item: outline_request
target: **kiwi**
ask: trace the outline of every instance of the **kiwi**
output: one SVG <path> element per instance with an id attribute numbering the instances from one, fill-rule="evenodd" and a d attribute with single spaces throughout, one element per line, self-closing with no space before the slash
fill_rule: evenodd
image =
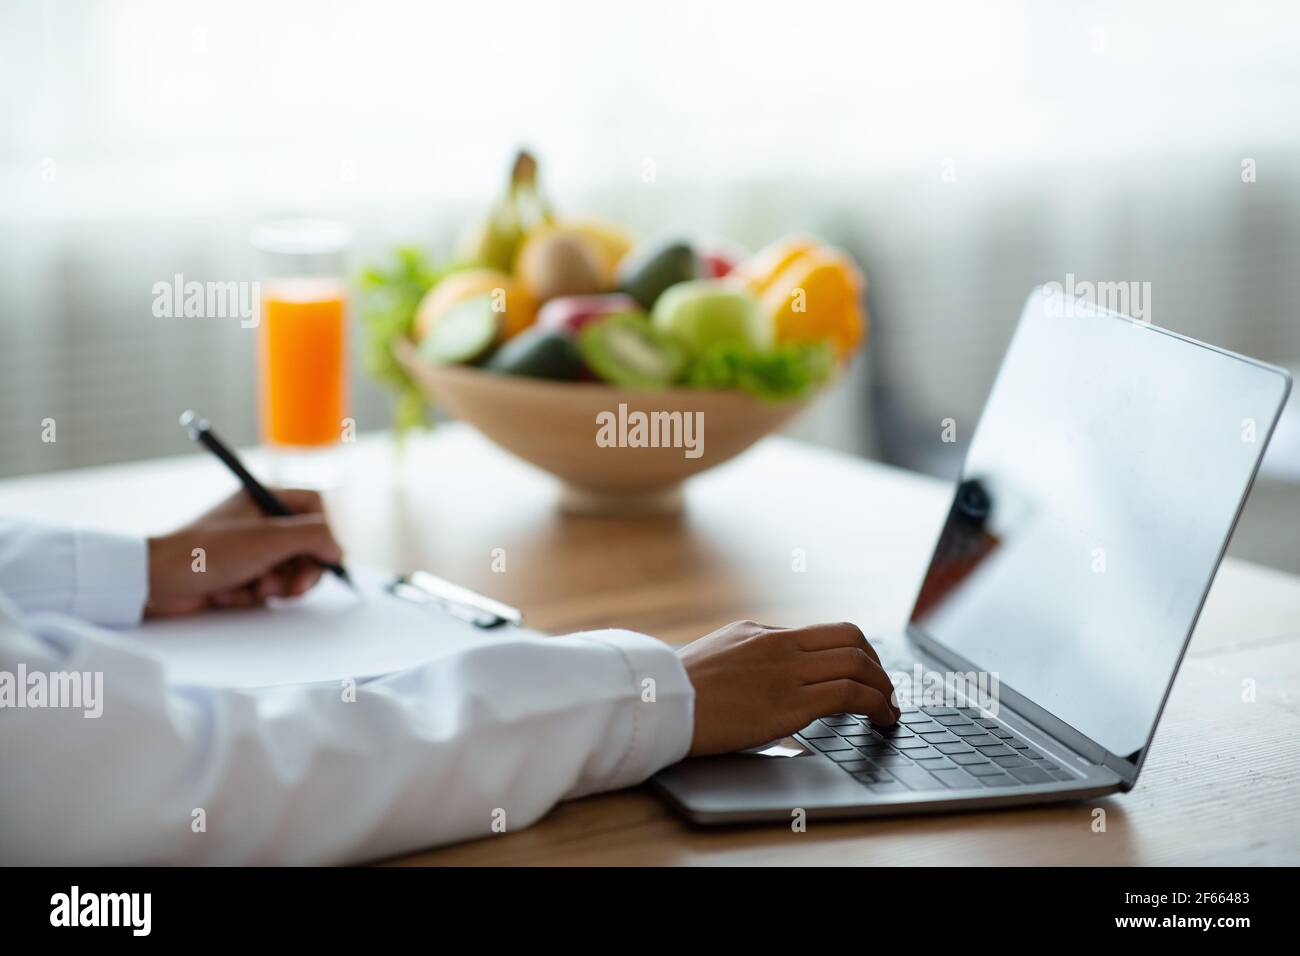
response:
<path id="1" fill-rule="evenodd" d="M 561 296 L 595 294 L 604 291 L 604 267 L 598 254 L 589 243 L 577 236 L 553 230 L 546 230 L 526 241 L 519 254 L 516 270 L 518 276 L 539 303 Z"/>
<path id="2" fill-rule="evenodd" d="M 501 333 L 502 314 L 494 310 L 492 296 L 484 295 L 469 299 L 452 307 L 435 321 L 420 344 L 420 353 L 436 364 L 470 364 L 479 360 L 491 350 Z"/>
<path id="3" fill-rule="evenodd" d="M 582 357 L 594 373 L 603 380 L 618 386 L 651 388 L 667 386 L 678 380 L 686 367 L 686 357 L 682 349 L 672 339 L 657 331 L 643 315 L 632 313 L 618 313 L 589 325 L 582 330 L 578 341 Z"/>

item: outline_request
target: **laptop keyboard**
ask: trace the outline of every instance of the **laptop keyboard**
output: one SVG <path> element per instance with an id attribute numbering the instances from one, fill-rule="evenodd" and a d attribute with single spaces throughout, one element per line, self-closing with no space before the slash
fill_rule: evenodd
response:
<path id="1" fill-rule="evenodd" d="M 838 714 L 815 721 L 797 734 L 805 745 L 825 755 L 874 793 L 1012 788 L 1079 778 L 975 707 L 902 708 L 900 722 L 892 727 L 877 727 L 862 715 Z"/>

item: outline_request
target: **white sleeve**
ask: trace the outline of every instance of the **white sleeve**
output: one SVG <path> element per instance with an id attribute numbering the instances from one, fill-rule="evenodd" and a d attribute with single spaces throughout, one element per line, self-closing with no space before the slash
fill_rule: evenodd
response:
<path id="1" fill-rule="evenodd" d="M 244 691 L 168 685 L 157 662 L 134 651 L 129 640 L 57 614 L 24 615 L 0 596 L 0 766 L 23 770 L 0 773 L 0 863 L 236 863 L 295 864 L 360 861 L 526 827 L 565 797 L 633 785 L 686 755 L 692 736 L 693 690 L 673 649 L 643 634 L 606 630 L 547 639 L 523 631 L 492 638 L 447 658 L 355 687 L 317 685 Z M 81 674 L 81 706 L 49 706 L 61 680 L 65 705 Z M 43 675 L 47 706 L 32 706 L 33 674 Z"/>
<path id="2" fill-rule="evenodd" d="M 147 596 L 147 544 L 142 537 L 55 527 L 0 517 L 0 591 L 27 614 L 49 610 L 107 626 L 131 625 L 138 622 Z"/>

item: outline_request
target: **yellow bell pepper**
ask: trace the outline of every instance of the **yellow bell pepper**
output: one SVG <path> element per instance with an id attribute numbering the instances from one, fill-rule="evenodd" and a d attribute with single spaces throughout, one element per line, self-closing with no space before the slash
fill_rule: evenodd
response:
<path id="1" fill-rule="evenodd" d="M 831 342 L 841 360 L 847 358 L 862 341 L 867 330 L 867 316 L 861 300 L 865 282 L 852 261 L 842 252 L 805 237 L 792 237 L 773 244 L 739 265 L 734 273 L 757 295 L 763 308 L 773 316 L 776 341 L 781 342 Z"/>

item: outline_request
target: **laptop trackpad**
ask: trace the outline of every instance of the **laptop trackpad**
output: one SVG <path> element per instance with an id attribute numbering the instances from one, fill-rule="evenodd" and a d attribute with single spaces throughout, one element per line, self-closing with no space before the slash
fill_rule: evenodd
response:
<path id="1" fill-rule="evenodd" d="M 657 774 L 656 782 L 685 807 L 702 812 L 745 812 L 781 810 L 787 812 L 793 808 L 852 806 L 872 801 L 869 792 L 838 765 L 824 759 L 774 759 L 753 754 L 736 754 L 724 756 L 689 759 Z"/>

